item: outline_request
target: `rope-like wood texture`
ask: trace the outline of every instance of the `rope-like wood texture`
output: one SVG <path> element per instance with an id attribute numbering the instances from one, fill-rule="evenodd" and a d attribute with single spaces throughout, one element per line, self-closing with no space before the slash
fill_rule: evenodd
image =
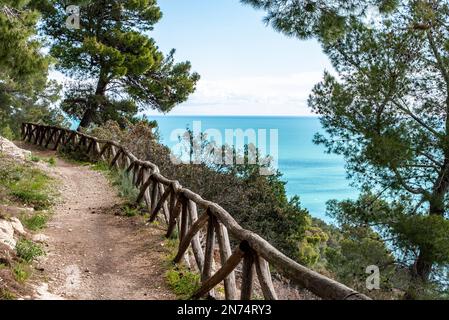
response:
<path id="1" fill-rule="evenodd" d="M 174 262 L 178 263 L 183 259 L 188 260 L 189 251 L 193 254 L 197 269 L 201 275 L 201 287 L 191 298 L 214 297 L 214 287 L 223 282 L 226 299 L 251 299 L 254 283 L 257 278 L 265 299 L 277 299 L 277 295 L 273 286 L 270 266 L 292 282 L 324 299 L 334 299 L 369 300 L 370 298 L 336 281 L 326 277 L 299 264 L 286 256 L 257 234 L 241 227 L 227 211 L 217 204 L 204 199 L 199 195 L 160 174 L 158 167 L 151 162 L 139 160 L 125 148 L 113 141 L 103 140 L 78 132 L 58 127 L 29 123 L 22 123 L 22 137 L 25 141 L 56 150 L 67 144 L 71 144 L 80 153 L 84 147 L 86 153 L 94 159 L 107 162 L 111 166 L 128 172 L 134 184 L 140 191 L 137 201 L 145 203 L 150 213 L 150 220 L 154 221 L 161 214 L 167 223 L 167 238 L 177 231 L 180 239 L 179 249 Z M 235 269 L 243 263 L 240 289 L 237 285 Z M 232 250 L 230 238 L 240 244 Z M 203 242 L 200 238 L 200 234 L 205 234 Z"/>

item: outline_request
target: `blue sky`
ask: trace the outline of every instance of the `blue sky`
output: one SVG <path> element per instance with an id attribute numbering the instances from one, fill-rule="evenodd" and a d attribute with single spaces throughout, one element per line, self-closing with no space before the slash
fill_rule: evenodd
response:
<path id="1" fill-rule="evenodd" d="M 155 38 L 162 51 L 167 52 L 172 48 L 177 49 L 176 57 L 177 61 L 190 60 L 194 70 L 200 73 L 201 79 L 196 93 L 186 102 L 176 107 L 170 114 L 182 115 L 310 115 L 306 101 L 312 87 L 320 80 L 325 69 L 330 70 L 331 66 L 327 58 L 322 52 L 318 43 L 314 41 L 301 41 L 278 33 L 263 23 L 263 12 L 242 4 L 237 0 L 158 0 L 164 16 L 150 35 Z"/>
<path id="2" fill-rule="evenodd" d="M 202 76 L 194 94 L 190 96 L 188 101 L 175 107 L 168 115 L 311 115 L 310 111 L 306 104 L 307 98 L 315 84 L 321 80 L 324 70 L 333 70 L 327 58 L 322 52 L 320 45 L 314 40 L 306 41 L 290 38 L 273 30 L 262 21 L 265 12 L 255 10 L 249 6 L 241 4 L 239 0 L 157 0 L 163 13 L 163 18 L 149 35 L 154 38 L 162 51 L 167 53 L 173 48 L 177 49 L 175 57 L 177 61 L 190 60 L 194 70 Z M 51 77 L 60 81 L 68 80 L 61 73 L 53 71 Z M 159 114 L 155 111 L 148 111 L 147 114 Z"/>

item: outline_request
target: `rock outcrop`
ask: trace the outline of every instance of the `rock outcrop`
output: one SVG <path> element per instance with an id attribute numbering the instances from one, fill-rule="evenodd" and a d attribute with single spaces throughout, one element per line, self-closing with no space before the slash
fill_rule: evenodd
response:
<path id="1" fill-rule="evenodd" d="M 2 219 L 0 219 L 0 243 L 2 243 L 11 249 L 15 249 L 16 243 L 16 241 L 14 237 L 14 229 L 12 225 L 9 221 Z"/>
<path id="2" fill-rule="evenodd" d="M 30 210 L 28 209 L 10 207 L 3 204 L 0 207 L 0 242 L 12 250 L 15 249 L 18 237 L 25 235 L 26 233 L 22 224 L 19 219 L 15 216 L 20 211 Z M 31 152 L 22 149 L 18 147 L 10 141 L 0 136 L 0 156 L 2 155 L 16 160 L 21 162 L 26 160 L 31 154 Z"/>
<path id="3" fill-rule="evenodd" d="M 17 239 L 21 236 L 25 235 L 26 233 L 22 224 L 17 218 L 12 218 L 8 219 L 0 218 L 0 242 L 8 247 L 12 250 L 14 250 L 17 242 Z"/>
<path id="4" fill-rule="evenodd" d="M 6 219 L 0 218 L 0 242 L 8 247 L 14 251 L 16 245 L 18 237 L 25 235 L 26 233 L 21 222 L 16 218 Z"/>
<path id="5" fill-rule="evenodd" d="M 26 150 L 24 150 L 18 147 L 13 143 L 7 139 L 0 136 L 0 154 L 5 154 L 15 159 L 22 161 L 26 160 L 31 154 L 31 152 Z"/>

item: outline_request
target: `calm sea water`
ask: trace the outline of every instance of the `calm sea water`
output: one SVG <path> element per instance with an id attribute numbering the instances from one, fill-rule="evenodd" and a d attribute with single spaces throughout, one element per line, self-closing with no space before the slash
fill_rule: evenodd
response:
<path id="1" fill-rule="evenodd" d="M 277 129 L 279 145 L 279 170 L 284 174 L 283 178 L 287 183 L 287 192 L 289 196 L 300 195 L 302 206 L 308 209 L 313 216 L 330 221 L 325 216 L 326 202 L 331 199 L 341 200 L 351 198 L 356 198 L 357 191 L 349 186 L 344 168 L 344 161 L 340 156 L 326 154 L 323 147 L 315 145 L 312 141 L 314 134 L 323 131 L 318 118 L 310 117 L 231 117 L 225 116 L 221 117 L 213 116 L 150 116 L 149 118 L 158 122 L 163 143 L 171 148 L 177 141 L 170 141 L 170 136 L 173 130 L 179 129 L 192 128 L 194 121 L 201 121 L 202 130 L 217 129 L 224 135 L 226 129 L 252 129 L 256 130 L 261 129 Z"/>

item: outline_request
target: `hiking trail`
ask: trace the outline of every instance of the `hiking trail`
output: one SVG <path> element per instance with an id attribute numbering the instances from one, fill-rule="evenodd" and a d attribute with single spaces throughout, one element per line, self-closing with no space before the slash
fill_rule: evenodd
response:
<path id="1" fill-rule="evenodd" d="M 103 174 L 81 165 L 72 163 L 56 157 L 56 164 L 45 169 L 56 179 L 59 186 L 60 200 L 53 209 L 54 213 L 46 229 L 42 232 L 47 238 L 46 257 L 38 264 L 48 281 L 37 287 L 37 298 L 47 299 L 116 300 L 167 300 L 176 298 L 164 280 L 166 266 L 164 261 L 167 250 L 164 245 L 164 230 L 155 226 L 148 226 L 141 216 L 131 218 L 115 215 L 123 201 Z M 54 152 L 26 144 L 20 144 L 21 148 L 29 150 L 34 154 L 43 157 L 55 156 Z"/>

